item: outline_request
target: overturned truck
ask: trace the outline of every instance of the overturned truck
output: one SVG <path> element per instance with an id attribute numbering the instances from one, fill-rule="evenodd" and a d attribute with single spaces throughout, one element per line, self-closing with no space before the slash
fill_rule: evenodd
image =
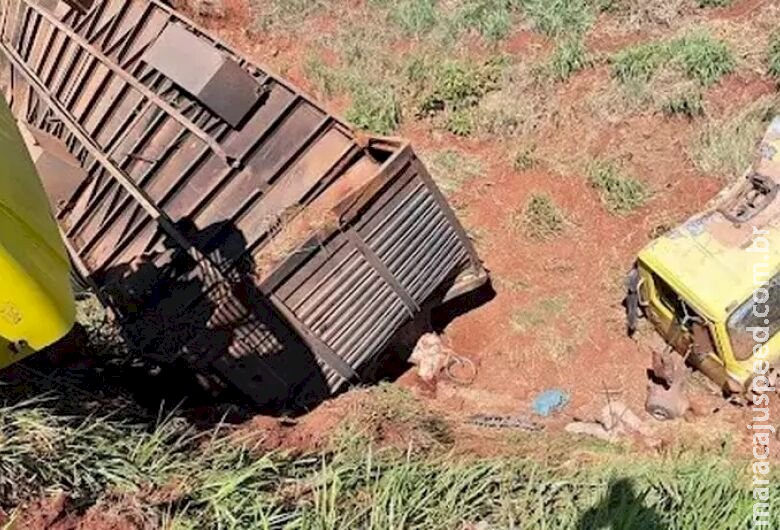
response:
<path id="1" fill-rule="evenodd" d="M 290 84 L 246 60 L 164 3 L 155 0 L 4 0 L 0 17 L 0 54 L 3 60 L 2 87 L 17 119 L 24 125 L 48 194 L 77 271 L 116 317 L 132 347 L 166 362 L 186 363 L 205 385 L 216 388 L 232 387 L 261 407 L 301 404 L 360 381 L 381 359 L 392 339 L 429 307 L 467 293 L 485 284 L 488 278 L 464 230 L 409 144 L 400 139 L 363 137 Z"/>

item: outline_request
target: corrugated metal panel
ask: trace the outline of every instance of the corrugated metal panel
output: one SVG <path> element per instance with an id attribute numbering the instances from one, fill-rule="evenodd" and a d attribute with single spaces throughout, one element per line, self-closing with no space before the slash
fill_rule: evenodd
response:
<path id="1" fill-rule="evenodd" d="M 25 0 L 9 0 L 2 5 L 2 50 L 10 60 L 6 89 L 17 116 L 62 141 L 84 169 L 86 177 L 72 186 L 69 198 L 57 214 L 79 266 L 90 273 L 143 353 L 184 358 L 196 369 L 224 379 L 261 405 L 333 391 L 356 377 L 363 366 L 375 360 L 401 326 L 435 293 L 452 284 L 461 272 L 479 281 L 485 274 L 465 234 L 422 165 L 403 141 L 373 139 L 359 143 L 348 127 L 284 81 L 250 63 L 157 0 L 102 0 L 83 14 L 61 3 L 51 10 Z M 144 58 L 163 34 L 172 32 L 197 40 L 246 73 L 259 89 L 260 100 L 241 121 L 217 115 L 209 104 L 148 64 Z"/>

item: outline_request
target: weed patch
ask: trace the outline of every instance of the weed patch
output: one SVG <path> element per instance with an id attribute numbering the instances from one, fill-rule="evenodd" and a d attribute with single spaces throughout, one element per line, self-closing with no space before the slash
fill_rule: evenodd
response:
<path id="1" fill-rule="evenodd" d="M 723 42 L 715 39 L 705 32 L 699 32 L 673 42 L 672 47 L 672 55 L 680 62 L 683 69 L 688 77 L 697 81 L 703 86 L 709 86 L 717 82 L 725 75 L 732 72 L 736 65 L 733 55 L 727 45 Z"/>
<path id="2" fill-rule="evenodd" d="M 768 73 L 780 81 L 780 30 L 774 33 L 771 37 L 768 52 Z"/>
<path id="3" fill-rule="evenodd" d="M 701 8 L 726 7 L 730 6 L 733 2 L 733 0 L 698 0 L 698 6 Z"/>
<path id="4" fill-rule="evenodd" d="M 431 31 L 436 25 L 442 15 L 437 6 L 437 0 L 403 0 L 396 2 L 385 2 L 377 0 L 373 0 L 369 3 L 377 7 L 384 7 L 383 4 L 392 4 L 389 8 L 388 18 L 390 22 L 400 28 L 406 35 L 421 36 Z"/>
<path id="5" fill-rule="evenodd" d="M 639 44 L 620 51 L 612 57 L 613 74 L 621 83 L 648 82 L 662 68 L 678 68 L 690 79 L 696 81 L 702 86 L 710 86 L 735 69 L 736 63 L 732 53 L 725 43 L 714 38 L 706 32 L 698 32 L 670 41 Z"/>
<path id="6" fill-rule="evenodd" d="M 519 0 L 526 14 L 533 22 L 537 30 L 551 37 L 576 36 L 582 35 L 589 29 L 595 18 L 595 13 L 588 0 Z"/>
<path id="7" fill-rule="evenodd" d="M 697 91 L 687 92 L 671 96 L 662 103 L 662 111 L 669 116 L 683 116 L 692 119 L 696 117 L 704 115 L 704 106 L 701 93 Z"/>
<path id="8" fill-rule="evenodd" d="M 513 166 L 516 171 L 525 171 L 531 169 L 536 166 L 537 162 L 535 156 L 536 146 L 529 146 L 521 149 L 515 154 L 513 161 Z"/>
<path id="9" fill-rule="evenodd" d="M 548 240 L 561 234 L 568 224 L 567 218 L 551 197 L 545 194 L 533 194 L 518 217 L 517 213 L 513 214 L 512 225 L 521 228 L 522 232 L 532 239 L 539 240 Z"/>
<path id="10" fill-rule="evenodd" d="M 575 73 L 589 66 L 591 62 L 586 53 L 582 40 L 578 39 L 567 39 L 557 45 L 549 64 L 549 70 L 552 77 L 558 81 L 565 81 Z"/>
<path id="11" fill-rule="evenodd" d="M 352 95 L 353 99 L 349 108 L 346 113 L 346 118 L 359 128 L 378 134 L 387 135 L 393 132 L 399 125 L 401 118 L 401 109 L 395 93 L 391 88 L 378 86 L 372 87 L 366 86 L 353 90 Z"/>
<path id="12" fill-rule="evenodd" d="M 624 215 L 644 205 L 650 197 L 651 193 L 645 184 L 638 180 L 623 174 L 622 170 L 616 162 L 608 160 L 595 160 L 588 166 L 587 171 L 590 185 L 599 192 L 602 201 L 610 212 L 620 215 Z"/>

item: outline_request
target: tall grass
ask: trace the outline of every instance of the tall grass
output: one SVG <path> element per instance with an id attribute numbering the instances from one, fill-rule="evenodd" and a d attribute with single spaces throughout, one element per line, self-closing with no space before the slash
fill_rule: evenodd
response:
<path id="1" fill-rule="evenodd" d="M 201 433 L 174 415 L 161 416 L 156 423 L 139 424 L 104 416 L 62 416 L 54 411 L 52 401 L 34 400 L 0 408 L 0 507 L 12 514 L 19 504 L 57 489 L 75 500 L 82 509 L 96 502 L 108 509 L 119 496 L 144 507 L 147 527 L 172 529 L 247 528 L 335 529 L 340 528 L 466 528 L 474 524 L 500 528 L 597 528 L 620 523 L 627 529 L 649 518 L 668 528 L 738 528 L 749 513 L 749 474 L 738 461 L 729 462 L 714 454 L 682 453 L 675 457 L 639 458 L 621 451 L 591 453 L 584 466 L 570 450 L 579 446 L 579 454 L 591 445 L 555 435 L 543 439 L 551 464 L 520 457 L 489 458 L 453 457 L 451 423 L 435 415 L 408 392 L 394 385 L 381 385 L 363 392 L 344 424 L 330 433 L 330 442 L 318 454 L 265 453 L 257 443 L 257 433 L 240 434 L 224 426 Z M 405 441 L 388 447 L 376 444 L 388 427 Z"/>
<path id="2" fill-rule="evenodd" d="M 670 459 L 616 456 L 595 466 L 574 463 L 563 453 L 555 466 L 521 458 L 463 458 L 438 450 L 421 453 L 377 448 L 370 439 L 351 438 L 351 445 L 334 446 L 327 452 L 303 456 L 264 453 L 247 439 L 217 431 L 200 433 L 171 416 L 150 427 L 104 418 L 59 417 L 40 402 L 29 402 L 0 410 L 0 505 L 10 512 L 25 501 L 59 489 L 85 506 L 99 501 L 110 508 L 111 496 L 121 491 L 146 507 L 149 527 L 250 529 L 275 528 L 337 530 L 347 528 L 378 529 L 398 528 L 446 530 L 482 523 L 490 528 L 639 528 L 654 522 L 657 528 L 744 528 L 750 516 L 749 470 L 719 457 L 700 454 Z M 773 495 L 780 494 L 778 483 L 772 481 Z M 382 421 L 403 421 L 403 414 L 397 417 Z"/>

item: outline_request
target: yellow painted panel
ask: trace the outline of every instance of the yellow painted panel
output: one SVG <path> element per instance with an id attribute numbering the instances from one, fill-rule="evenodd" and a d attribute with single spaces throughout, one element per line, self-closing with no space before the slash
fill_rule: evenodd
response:
<path id="1" fill-rule="evenodd" d="M 0 369 L 35 351 L 54 343 L 65 335 L 73 325 L 75 312 L 69 276 L 70 268 L 66 251 L 60 238 L 56 223 L 52 216 L 44 190 L 13 118 L 4 100 L 0 97 Z"/>

